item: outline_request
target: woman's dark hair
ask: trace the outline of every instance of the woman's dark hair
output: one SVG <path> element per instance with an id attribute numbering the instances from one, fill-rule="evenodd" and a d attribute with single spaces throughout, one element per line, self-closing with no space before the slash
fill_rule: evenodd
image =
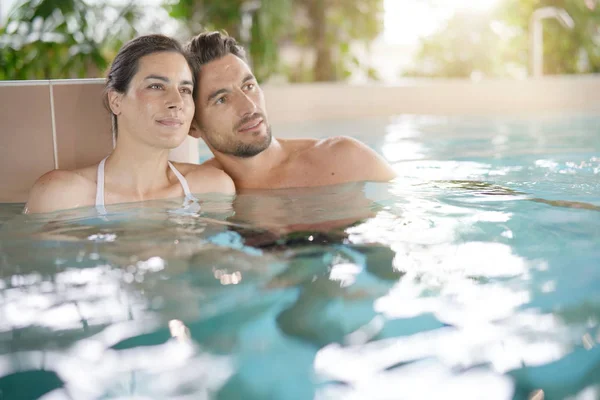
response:
<path id="1" fill-rule="evenodd" d="M 111 115 L 113 134 L 118 134 L 117 118 L 112 112 L 108 99 L 108 93 L 113 90 L 119 93 L 124 93 L 128 90 L 130 82 L 137 72 L 140 59 L 145 56 L 160 52 L 176 52 L 184 56 L 192 72 L 194 87 L 194 93 L 196 89 L 196 74 L 188 54 L 179 42 L 167 36 L 158 34 L 151 34 L 138 37 L 127 42 L 119 51 L 112 63 L 107 76 L 105 88 L 103 94 L 103 101 L 105 106 Z"/>

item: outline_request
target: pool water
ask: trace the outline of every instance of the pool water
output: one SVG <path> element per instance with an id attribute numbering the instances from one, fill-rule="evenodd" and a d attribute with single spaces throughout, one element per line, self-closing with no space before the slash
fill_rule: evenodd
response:
<path id="1" fill-rule="evenodd" d="M 413 399 L 436 398 L 487 399 L 600 399 L 600 117 L 580 115 L 567 117 L 505 118 L 462 118 L 413 116 L 303 124 L 278 128 L 286 136 L 326 136 L 347 134 L 366 142 L 386 157 L 400 174 L 395 182 L 347 184 L 320 188 L 248 192 L 232 197 L 212 195 L 201 197 L 201 213 L 182 212 L 179 199 L 109 206 L 105 218 L 89 208 L 36 216 L 19 215 L 22 205 L 0 205 L 0 399 L 204 399 Z"/>

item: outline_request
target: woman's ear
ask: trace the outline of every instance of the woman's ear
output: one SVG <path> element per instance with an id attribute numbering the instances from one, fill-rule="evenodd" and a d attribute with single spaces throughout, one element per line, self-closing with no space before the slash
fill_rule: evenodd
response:
<path id="1" fill-rule="evenodd" d="M 195 138 L 201 138 L 202 136 L 202 132 L 199 126 L 194 117 L 190 126 L 189 135 Z"/>
<path id="2" fill-rule="evenodd" d="M 117 116 L 121 114 L 121 103 L 123 95 L 115 90 L 110 90 L 108 93 L 108 103 L 111 110 L 114 115 Z"/>

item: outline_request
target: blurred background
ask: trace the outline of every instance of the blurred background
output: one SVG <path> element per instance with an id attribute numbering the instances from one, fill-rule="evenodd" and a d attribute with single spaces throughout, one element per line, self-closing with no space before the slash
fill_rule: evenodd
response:
<path id="1" fill-rule="evenodd" d="M 225 30 L 238 39 L 249 51 L 255 74 L 263 82 L 345 81 L 355 83 L 374 81 L 392 83 L 413 77 L 467 78 L 474 80 L 489 78 L 524 78 L 530 75 L 551 74 L 584 74 L 600 72 L 600 0 L 180 0 L 0 0 L 0 79 L 4 80 L 102 77 L 116 52 L 125 41 L 144 33 L 164 33 L 184 41 L 203 30 Z"/>

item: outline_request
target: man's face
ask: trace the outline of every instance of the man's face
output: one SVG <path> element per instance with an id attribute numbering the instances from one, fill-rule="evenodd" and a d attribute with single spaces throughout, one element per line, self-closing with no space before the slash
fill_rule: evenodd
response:
<path id="1" fill-rule="evenodd" d="M 271 130 L 267 118 L 263 93 L 247 64 L 235 55 L 229 54 L 221 58 L 213 61 L 202 66 L 199 76 L 198 91 L 196 102 L 196 118 L 201 136 L 213 150 L 226 154 L 245 158 L 254 156 L 267 149 L 271 142 Z"/>

